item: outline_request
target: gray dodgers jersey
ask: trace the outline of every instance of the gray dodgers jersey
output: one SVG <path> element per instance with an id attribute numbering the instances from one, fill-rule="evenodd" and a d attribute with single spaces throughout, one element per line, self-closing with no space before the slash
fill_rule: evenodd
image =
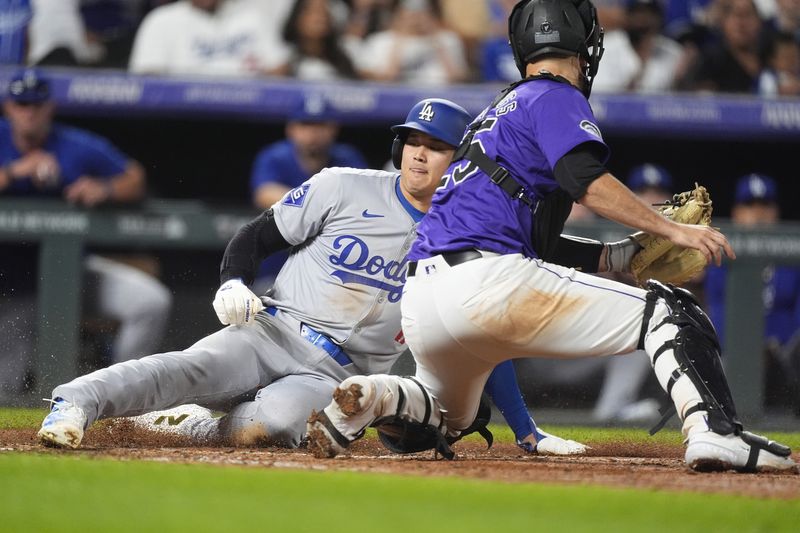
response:
<path id="1" fill-rule="evenodd" d="M 399 192 L 399 174 L 381 171 L 346 168 L 327 168 L 287 194 L 273 208 L 276 223 L 282 235 L 293 248 L 272 289 L 267 293 L 265 301 L 328 336 L 345 350 L 359 369 L 366 373 L 385 373 L 406 347 L 401 330 L 400 298 L 406 277 L 407 264 L 406 255 L 416 235 L 416 222 L 423 214 L 409 205 Z"/>

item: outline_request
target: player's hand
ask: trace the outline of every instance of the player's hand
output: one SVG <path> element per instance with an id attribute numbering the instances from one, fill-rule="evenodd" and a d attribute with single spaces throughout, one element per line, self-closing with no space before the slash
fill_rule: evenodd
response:
<path id="1" fill-rule="evenodd" d="M 537 427 L 539 437 L 538 442 L 533 434 L 517 441 L 518 446 L 528 453 L 538 453 L 544 455 L 578 455 L 586 453 L 588 447 L 574 440 L 567 440 L 557 436 L 548 433 Z"/>
<path id="2" fill-rule="evenodd" d="M 718 230 L 710 226 L 675 223 L 673 231 L 669 238 L 673 243 L 686 248 L 693 248 L 699 250 L 704 256 L 709 263 L 713 262 L 720 267 L 723 254 L 731 259 L 735 259 L 735 254 L 726 237 Z"/>
<path id="3" fill-rule="evenodd" d="M 35 186 L 40 189 L 48 189 L 56 187 L 60 181 L 60 167 L 58 162 L 54 155 L 41 149 L 37 149 L 15 161 L 8 168 L 15 179 L 30 179 Z"/>
<path id="4" fill-rule="evenodd" d="M 94 178 L 87 176 L 82 176 L 64 189 L 64 196 L 67 201 L 74 204 L 78 204 L 87 207 L 92 207 L 101 203 L 108 201 L 111 197 L 112 190 L 110 181 L 105 179 Z"/>
<path id="5" fill-rule="evenodd" d="M 213 302 L 214 309 L 221 323 L 225 325 L 251 325 L 255 319 L 255 315 L 263 309 L 263 304 L 259 297 L 252 292 L 239 278 L 226 281 L 218 290 Z"/>

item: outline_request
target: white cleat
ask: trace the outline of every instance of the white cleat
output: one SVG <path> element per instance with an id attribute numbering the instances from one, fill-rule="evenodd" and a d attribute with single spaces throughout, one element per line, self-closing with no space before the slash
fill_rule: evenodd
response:
<path id="1" fill-rule="evenodd" d="M 791 459 L 789 448 L 760 436 L 745 432 L 738 436 L 733 434 L 721 435 L 710 431 L 695 434 L 689 437 L 685 456 L 685 460 L 688 466 L 694 470 L 704 472 L 734 470 L 742 472 L 797 471 L 797 464 Z"/>
<path id="2" fill-rule="evenodd" d="M 307 427 L 308 448 L 315 457 L 322 458 L 332 458 L 345 451 L 349 444 L 362 436 L 365 430 L 375 419 L 372 406 L 376 397 L 376 387 L 374 382 L 362 376 L 355 376 L 345 380 L 334 390 L 332 402 L 321 412 L 313 411 L 308 420 Z"/>
<path id="3" fill-rule="evenodd" d="M 157 433 L 188 437 L 197 437 L 199 432 L 197 431 L 198 425 L 202 425 L 202 421 L 214 419 L 212 411 L 204 407 L 194 404 L 185 404 L 168 410 L 156 411 L 128 418 L 137 429 L 141 429 Z"/>
<path id="4" fill-rule="evenodd" d="M 43 421 L 42 426 L 37 435 L 42 444 L 49 447 L 68 448 L 74 449 L 78 448 L 82 440 L 87 422 L 87 417 L 84 410 L 61 398 L 50 400 L 53 404 L 50 412 Z"/>
<path id="5" fill-rule="evenodd" d="M 588 446 L 573 440 L 564 439 L 560 437 L 550 434 L 538 428 L 539 433 L 544 437 L 537 443 L 535 450 L 542 455 L 582 455 L 587 453 Z"/>

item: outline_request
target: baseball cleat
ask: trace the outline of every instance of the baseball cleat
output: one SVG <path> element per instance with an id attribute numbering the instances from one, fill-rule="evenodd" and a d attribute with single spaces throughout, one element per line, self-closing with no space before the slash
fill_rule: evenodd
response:
<path id="1" fill-rule="evenodd" d="M 330 421 L 324 411 L 317 412 L 313 410 L 307 422 L 307 430 L 308 448 L 313 455 L 317 458 L 332 458 L 343 452 L 349 445 L 349 441 L 330 424 Z"/>
<path id="2" fill-rule="evenodd" d="M 788 447 L 749 432 L 743 432 L 739 435 L 721 435 L 710 431 L 694 434 L 689 438 L 685 456 L 685 460 L 688 466 L 695 471 L 706 472 L 733 470 L 741 472 L 760 472 L 797 470 L 797 465 L 790 457 L 791 452 Z"/>
<path id="3" fill-rule="evenodd" d="M 373 406 L 376 395 L 376 387 L 374 381 L 361 375 L 345 379 L 333 392 L 333 401 L 321 412 L 313 411 L 308 420 L 307 429 L 308 447 L 315 457 L 322 458 L 331 458 L 341 453 L 348 447 L 350 443 L 362 437 L 367 426 L 374 422 L 374 415 L 369 407 Z"/>
<path id="4" fill-rule="evenodd" d="M 213 419 L 212 411 L 204 407 L 194 404 L 185 404 L 171 409 L 152 412 L 133 417 L 129 419 L 137 429 L 141 429 L 158 433 L 189 437 L 197 436 L 197 428 L 203 421 Z"/>
<path id="5" fill-rule="evenodd" d="M 52 407 L 50 412 L 43 421 L 42 426 L 36 435 L 44 446 L 73 449 L 78 448 L 82 440 L 87 422 L 87 417 L 84 410 L 61 398 L 57 398 L 53 400 L 46 400 L 52 402 Z"/>
<path id="6" fill-rule="evenodd" d="M 587 453 L 588 447 L 585 445 L 576 441 L 562 438 L 548 433 L 540 428 L 537 428 L 540 437 L 537 443 L 531 447 L 524 442 L 517 441 L 518 446 L 529 453 L 537 453 L 541 455 L 582 455 Z"/>

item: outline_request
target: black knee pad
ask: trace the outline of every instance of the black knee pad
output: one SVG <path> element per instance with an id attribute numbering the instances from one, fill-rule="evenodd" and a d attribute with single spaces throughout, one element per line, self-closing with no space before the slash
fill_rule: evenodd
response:
<path id="1" fill-rule="evenodd" d="M 719 353 L 720 347 L 716 331 L 710 319 L 702 309 L 699 303 L 692 293 L 685 289 L 663 284 L 655 280 L 648 280 L 645 287 L 657 297 L 664 300 L 670 309 L 670 315 L 666 321 L 679 327 L 684 326 L 692 326 L 709 339 Z"/>
<path id="2" fill-rule="evenodd" d="M 708 424 L 713 431 L 720 434 L 740 433 L 742 428 L 721 362 L 719 341 L 712 323 L 692 294 L 684 289 L 664 285 L 654 280 L 649 280 L 646 287 L 659 298 L 664 300 L 670 309 L 670 314 L 656 329 L 665 323 L 672 323 L 680 329 L 674 340 L 666 343 L 653 355 L 653 366 L 662 352 L 672 347 L 679 368 L 674 370 L 667 385 L 668 395 L 681 375 L 687 374 L 702 398 L 702 403 L 692 407 L 685 413 L 685 417 L 699 410 L 708 411 Z"/>
<path id="3" fill-rule="evenodd" d="M 414 453 L 434 449 L 447 459 L 452 459 L 454 455 L 439 428 L 429 424 L 424 425 L 418 422 L 413 422 L 397 418 L 393 418 L 375 425 L 380 440 L 388 449 L 395 453 Z"/>
<path id="4" fill-rule="evenodd" d="M 414 453 L 433 449 L 447 459 L 453 459 L 456 455 L 449 446 L 467 435 L 477 432 L 483 436 L 491 448 L 493 436 L 487 428 L 491 415 L 491 409 L 485 394 L 481 399 L 476 420 L 456 437 L 444 437 L 441 427 L 437 427 L 427 423 L 409 421 L 396 417 L 387 417 L 377 421 L 372 425 L 377 429 L 379 438 L 388 449 L 396 453 Z"/>

